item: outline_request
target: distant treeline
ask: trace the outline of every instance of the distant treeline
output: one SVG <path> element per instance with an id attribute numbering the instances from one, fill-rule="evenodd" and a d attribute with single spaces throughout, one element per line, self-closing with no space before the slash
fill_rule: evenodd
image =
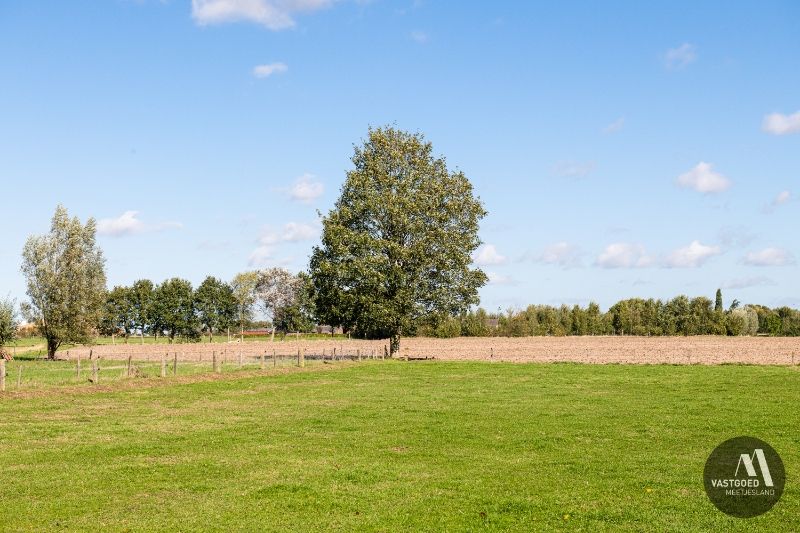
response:
<path id="1" fill-rule="evenodd" d="M 106 293 L 106 300 L 97 333 L 127 337 L 141 334 L 169 339 L 200 340 L 202 335 L 228 332 L 241 333 L 245 328 L 262 327 L 281 333 L 313 333 L 321 322 L 316 315 L 314 286 L 306 273 L 292 274 L 281 269 L 270 271 L 240 273 L 229 283 L 209 276 L 195 289 L 188 280 L 173 278 L 158 284 L 142 279 L 127 287 L 115 287 Z M 481 308 L 456 316 L 440 316 L 434 321 L 416 323 L 404 336 L 429 336 L 446 338 L 462 336 L 509 336 L 636 335 L 649 336 L 742 335 L 800 336 L 800 311 L 788 307 L 770 308 L 760 305 L 741 305 L 735 299 L 727 309 L 723 308 L 722 293 L 718 290 L 715 298 L 678 296 L 668 301 L 635 298 L 619 301 L 604 313 L 597 304 L 567 306 L 531 305 L 523 310 L 509 310 L 504 313 L 490 313 Z M 293 286 L 278 302 L 265 306 L 275 286 Z M 255 320 L 256 308 L 270 309 L 271 321 Z M 358 330 L 344 331 L 356 338 L 363 336 Z M 269 283 L 278 278 L 280 283 Z"/>
<path id="2" fill-rule="evenodd" d="M 800 311 L 788 307 L 770 308 L 759 305 L 741 305 L 735 300 L 726 311 L 722 306 L 720 291 L 715 302 L 705 297 L 690 298 L 682 295 L 668 301 L 634 298 L 620 301 L 603 313 L 595 302 L 586 307 L 562 305 L 558 307 L 543 305 L 532 305 L 523 310 L 489 315 L 483 308 L 457 317 L 447 318 L 434 325 L 419 327 L 416 334 L 440 337 L 471 336 L 539 336 L 604 335 L 682 336 L 695 335 L 745 335 L 800 336 Z"/>

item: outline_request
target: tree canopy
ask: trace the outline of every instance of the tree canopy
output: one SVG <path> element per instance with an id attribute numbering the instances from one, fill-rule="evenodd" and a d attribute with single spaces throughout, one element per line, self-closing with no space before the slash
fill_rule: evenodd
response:
<path id="1" fill-rule="evenodd" d="M 487 214 L 463 172 L 448 170 L 445 159 L 433 156 L 433 147 L 421 134 L 404 132 L 393 127 L 369 129 L 367 141 L 356 147 L 352 160 L 354 168 L 349 171 L 335 207 L 323 219 L 322 244 L 313 250 L 309 268 L 315 288 L 317 316 L 331 325 L 340 325 L 367 338 L 390 338 L 391 353 L 397 353 L 401 334 L 407 334 L 417 325 L 460 314 L 479 301 L 478 289 L 488 280 L 483 271 L 471 267 L 471 255 L 480 243 L 478 235 L 479 221 Z"/>
<path id="2" fill-rule="evenodd" d="M 105 262 L 102 252 L 96 244 L 96 223 L 91 217 L 84 226 L 78 218 L 70 218 L 64 206 L 58 206 L 52 219 L 50 233 L 43 235 L 30 237 L 24 246 L 22 271 L 27 281 L 27 293 L 31 302 L 24 307 L 26 318 L 37 325 L 47 342 L 48 357 L 54 359 L 57 348 L 64 342 L 84 343 L 92 336 L 100 322 L 105 302 L 106 287 Z"/>

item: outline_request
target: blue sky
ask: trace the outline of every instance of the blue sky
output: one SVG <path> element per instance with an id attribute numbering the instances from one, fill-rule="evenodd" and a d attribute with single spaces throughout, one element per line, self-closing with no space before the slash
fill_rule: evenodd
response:
<path id="1" fill-rule="evenodd" d="M 800 3 L 794 2 L 556 2 L 249 0 L 105 0 L 39 1 L 0 2 L 0 178 L 3 194 L 0 294 L 25 299 L 19 256 L 27 235 L 46 232 L 54 207 L 61 202 L 75 215 L 99 219 L 110 285 L 180 276 L 198 284 L 208 274 L 228 279 L 241 270 L 276 265 L 302 270 L 319 233 L 317 211 L 331 208 L 350 164 L 353 144 L 363 139 L 369 125 L 391 124 L 424 133 L 451 167 L 465 171 L 489 212 L 480 231 L 485 244 L 474 257 L 493 279 L 480 293 L 488 310 L 538 303 L 600 303 L 603 308 L 624 297 L 710 296 L 721 286 L 727 300 L 799 307 L 800 194 Z"/>

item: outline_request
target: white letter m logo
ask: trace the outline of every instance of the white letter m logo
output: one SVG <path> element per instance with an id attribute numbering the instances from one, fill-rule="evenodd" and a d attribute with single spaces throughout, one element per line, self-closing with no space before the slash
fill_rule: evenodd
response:
<path id="1" fill-rule="evenodd" d="M 765 486 L 770 487 L 774 486 L 765 457 L 764 453 L 762 449 L 755 449 L 752 457 L 744 453 L 740 455 L 740 458 L 734 476 L 738 475 L 739 468 L 743 463 L 749 477 L 756 477 L 757 475 L 753 462 L 753 457 L 757 458 L 758 464 L 761 470 Z"/>

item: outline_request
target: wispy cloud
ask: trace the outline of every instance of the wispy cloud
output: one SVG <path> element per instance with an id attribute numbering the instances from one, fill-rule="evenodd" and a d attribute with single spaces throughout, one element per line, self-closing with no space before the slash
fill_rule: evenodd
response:
<path id="1" fill-rule="evenodd" d="M 783 135 L 800 132 L 800 111 L 799 111 L 789 115 L 778 113 L 773 113 L 765 116 L 762 123 L 762 130 L 773 135 Z"/>
<path id="2" fill-rule="evenodd" d="M 776 285 L 775 281 L 770 278 L 762 276 L 755 276 L 757 277 L 736 278 L 722 284 L 721 288 L 726 289 L 742 289 L 754 287 Z"/>
<path id="3" fill-rule="evenodd" d="M 579 161 L 560 161 L 553 166 L 553 173 L 561 177 L 572 178 L 579 178 L 586 177 L 595 170 L 596 166 L 595 161 L 577 162 Z"/>
<path id="4" fill-rule="evenodd" d="M 685 43 L 675 48 L 668 49 L 664 56 L 665 67 L 670 70 L 679 70 L 689 65 L 697 59 L 697 54 L 696 47 L 689 43 Z"/>
<path id="5" fill-rule="evenodd" d="M 742 261 L 745 265 L 762 267 L 779 266 L 786 266 L 795 264 L 795 259 L 793 255 L 785 249 L 774 247 L 769 247 L 764 249 L 746 254 Z"/>
<path id="6" fill-rule="evenodd" d="M 258 65 L 253 68 L 253 75 L 257 78 L 261 79 L 266 78 L 275 74 L 285 73 L 288 69 L 288 66 L 281 62 L 277 62 L 268 64 Z"/>
<path id="7" fill-rule="evenodd" d="M 486 273 L 489 285 L 513 285 L 517 283 L 512 277 L 494 272 L 490 271 Z"/>
<path id="8" fill-rule="evenodd" d="M 275 230 L 268 226 L 263 228 L 258 241 L 261 246 L 272 246 L 279 243 L 286 242 L 297 242 L 315 239 L 319 234 L 319 228 L 310 224 L 293 222 L 289 222 L 283 226 L 282 230 Z"/>
<path id="9" fill-rule="evenodd" d="M 704 194 L 719 193 L 728 189 L 731 185 L 730 180 L 721 174 L 714 171 L 712 165 L 704 162 L 701 162 L 689 171 L 679 176 L 676 181 L 678 185 L 684 188 L 688 188 Z"/>
<path id="10" fill-rule="evenodd" d="M 429 40 L 429 35 L 425 32 L 417 30 L 411 32 L 410 36 L 412 40 L 419 44 L 426 44 Z"/>
<path id="11" fill-rule="evenodd" d="M 772 213 L 779 207 L 791 201 L 792 197 L 790 191 L 786 190 L 780 192 L 770 203 L 764 206 L 763 212 L 768 213 Z"/>
<path id="12" fill-rule="evenodd" d="M 206 25 L 239 22 L 250 22 L 258 24 L 272 30 L 280 30 L 295 27 L 294 15 L 300 13 L 309 13 L 331 6 L 334 0 L 192 0 L 192 17 L 198 25 Z"/>
<path id="13" fill-rule="evenodd" d="M 609 124 L 603 129 L 603 133 L 610 134 L 618 132 L 622 130 L 625 124 L 625 117 L 621 117 Z"/>
<path id="14" fill-rule="evenodd" d="M 155 232 L 170 229 L 179 229 L 184 226 L 178 222 L 165 222 L 152 224 L 148 224 L 139 219 L 139 212 L 132 210 L 125 212 L 121 215 L 115 218 L 107 218 L 99 220 L 97 224 L 97 233 L 103 236 L 120 237 L 149 232 Z"/>

